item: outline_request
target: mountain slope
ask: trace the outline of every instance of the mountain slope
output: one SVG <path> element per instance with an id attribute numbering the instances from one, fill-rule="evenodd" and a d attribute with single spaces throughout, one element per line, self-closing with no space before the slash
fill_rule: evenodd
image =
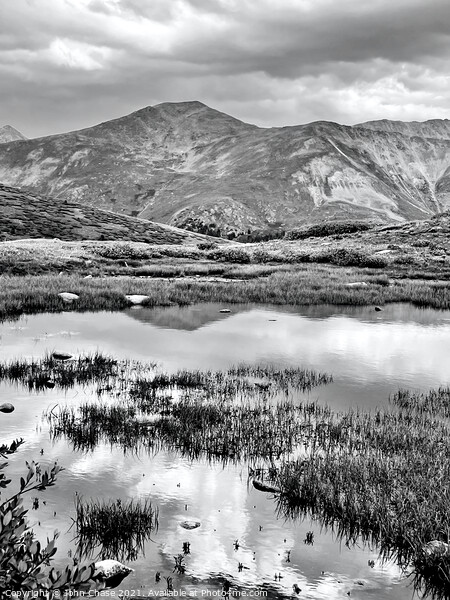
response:
<path id="1" fill-rule="evenodd" d="M 144 220 L 117 214 L 68 201 L 55 202 L 52 198 L 42 197 L 0 184 L 0 241 L 28 238 L 56 238 L 67 241 L 86 240 L 126 240 L 156 244 L 169 244 L 194 243 L 207 240 L 206 236 L 195 234 L 166 225 L 161 225 Z"/>
<path id="2" fill-rule="evenodd" d="M 15 141 L 25 140 L 26 138 L 17 130 L 13 127 L 9 125 L 4 126 L 0 127 L 0 143 L 7 143 Z"/>
<path id="3" fill-rule="evenodd" d="M 426 218 L 450 207 L 450 123 L 446 121 L 431 121 L 424 123 L 372 122 L 350 127 L 327 122 L 319 122 L 301 126 L 264 129 L 244 123 L 197 102 L 150 106 L 122 118 L 76 132 L 2 145 L 0 149 L 0 180 L 10 185 L 19 185 L 59 199 L 68 199 L 101 208 L 202 231 L 212 231 L 216 225 L 224 232 L 279 226 L 289 227 L 334 218 L 375 219 L 384 223 Z"/>

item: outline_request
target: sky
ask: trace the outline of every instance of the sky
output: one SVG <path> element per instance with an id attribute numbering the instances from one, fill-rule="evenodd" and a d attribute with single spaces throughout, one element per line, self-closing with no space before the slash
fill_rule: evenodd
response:
<path id="1" fill-rule="evenodd" d="M 29 138 L 88 127 L 154 104 L 197 100 L 240 119 L 263 127 L 295 125 L 323 119 L 348 124 L 377 119 L 421 120 L 450 117 L 450 0 L 0 0 L 0 125 L 11 124 Z"/>

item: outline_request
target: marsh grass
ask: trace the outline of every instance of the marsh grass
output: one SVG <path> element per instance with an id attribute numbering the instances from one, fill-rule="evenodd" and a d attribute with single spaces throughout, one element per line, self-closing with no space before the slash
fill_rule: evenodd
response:
<path id="1" fill-rule="evenodd" d="M 67 389 L 77 385 L 89 385 L 95 383 L 103 383 L 112 377 L 116 379 L 119 373 L 117 360 L 99 353 L 95 353 L 64 361 L 56 359 L 50 354 L 46 355 L 43 359 L 28 361 L 20 359 L 0 363 L 0 381 L 6 381 L 20 384 L 32 391 L 43 391 L 49 387 L 49 382 L 62 389 Z"/>
<path id="2" fill-rule="evenodd" d="M 121 561 L 135 560 L 138 556 L 144 552 L 145 543 L 151 539 L 151 534 L 158 529 L 158 511 L 148 499 L 140 500 L 124 500 L 118 499 L 114 501 L 85 500 L 76 495 L 76 517 L 75 521 L 78 552 L 81 558 L 91 558 L 94 552 L 99 551 L 101 559 L 113 559 Z"/>
<path id="3" fill-rule="evenodd" d="M 107 401 L 102 399 L 77 406 L 63 406 L 47 414 L 53 439 L 65 438 L 78 450 L 91 451 L 100 443 L 118 447 L 127 452 L 155 452 L 162 448 L 173 450 L 190 459 L 200 458 L 225 464 L 245 461 L 253 470 L 251 474 L 281 492 L 276 495 L 279 514 L 287 518 L 303 518 L 306 514 L 331 529 L 349 545 L 362 541 L 377 547 L 384 558 L 394 558 L 402 567 L 412 568 L 415 583 L 437 598 L 447 598 L 450 559 L 446 556 L 431 559 L 424 554 L 424 546 L 433 539 L 450 543 L 450 496 L 447 489 L 450 476 L 450 426 L 443 406 L 449 392 L 445 388 L 411 401 L 412 394 L 400 391 L 394 408 L 365 413 L 355 410 L 339 413 L 313 402 L 293 402 L 291 398 L 270 402 L 270 398 L 287 389 L 303 390 L 305 385 L 320 385 L 331 381 L 329 376 L 300 369 L 278 369 L 270 365 L 237 365 L 224 372 L 182 370 L 173 374 L 162 373 L 142 365 L 133 367 L 133 378 L 129 380 L 129 366 L 118 367 L 111 387 L 115 391 Z M 60 369 L 70 368 L 66 362 Z"/>
<path id="4" fill-rule="evenodd" d="M 447 418 L 450 418 L 450 389 L 448 386 L 428 391 L 427 393 L 420 393 L 402 389 L 395 393 L 390 398 L 390 402 L 403 410 L 410 410 L 433 415 L 440 415 Z"/>

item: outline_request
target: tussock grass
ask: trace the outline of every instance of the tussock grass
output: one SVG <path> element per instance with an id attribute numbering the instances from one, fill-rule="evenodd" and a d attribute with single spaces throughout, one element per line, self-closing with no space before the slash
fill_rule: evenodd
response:
<path id="1" fill-rule="evenodd" d="M 158 511 L 148 499 L 141 501 L 132 499 L 125 501 L 118 499 L 114 501 L 85 500 L 77 495 L 76 500 L 76 517 L 75 521 L 78 552 L 81 558 L 91 558 L 93 553 L 100 548 L 101 559 L 113 559 L 121 561 L 135 560 L 144 550 L 145 542 L 149 540 L 152 532 L 158 529 Z"/>
<path id="2" fill-rule="evenodd" d="M 0 380 L 22 384 L 30 390 L 39 391 L 55 386 L 64 389 L 70 388 L 77 384 L 86 385 L 96 383 L 103 383 L 113 377 L 118 377 L 118 361 L 112 358 L 98 353 L 79 357 L 64 362 L 56 359 L 50 354 L 39 360 L 30 361 L 19 359 L 0 363 Z"/>
<path id="3" fill-rule="evenodd" d="M 404 410 L 410 410 L 433 415 L 440 415 L 447 418 L 450 418 L 450 387 L 443 387 L 424 393 L 411 392 L 410 390 L 400 390 L 390 397 L 390 402 Z"/>

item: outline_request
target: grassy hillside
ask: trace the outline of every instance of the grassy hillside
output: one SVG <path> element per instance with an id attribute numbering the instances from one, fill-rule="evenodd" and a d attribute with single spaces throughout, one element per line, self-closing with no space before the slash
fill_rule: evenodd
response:
<path id="1" fill-rule="evenodd" d="M 169 226 L 106 211 L 89 206 L 84 206 L 74 202 L 40 196 L 0 184 L 0 241 L 28 238 L 56 238 L 67 241 L 84 240 L 125 240 L 155 244 L 172 244 L 195 243 L 208 238 Z"/>

